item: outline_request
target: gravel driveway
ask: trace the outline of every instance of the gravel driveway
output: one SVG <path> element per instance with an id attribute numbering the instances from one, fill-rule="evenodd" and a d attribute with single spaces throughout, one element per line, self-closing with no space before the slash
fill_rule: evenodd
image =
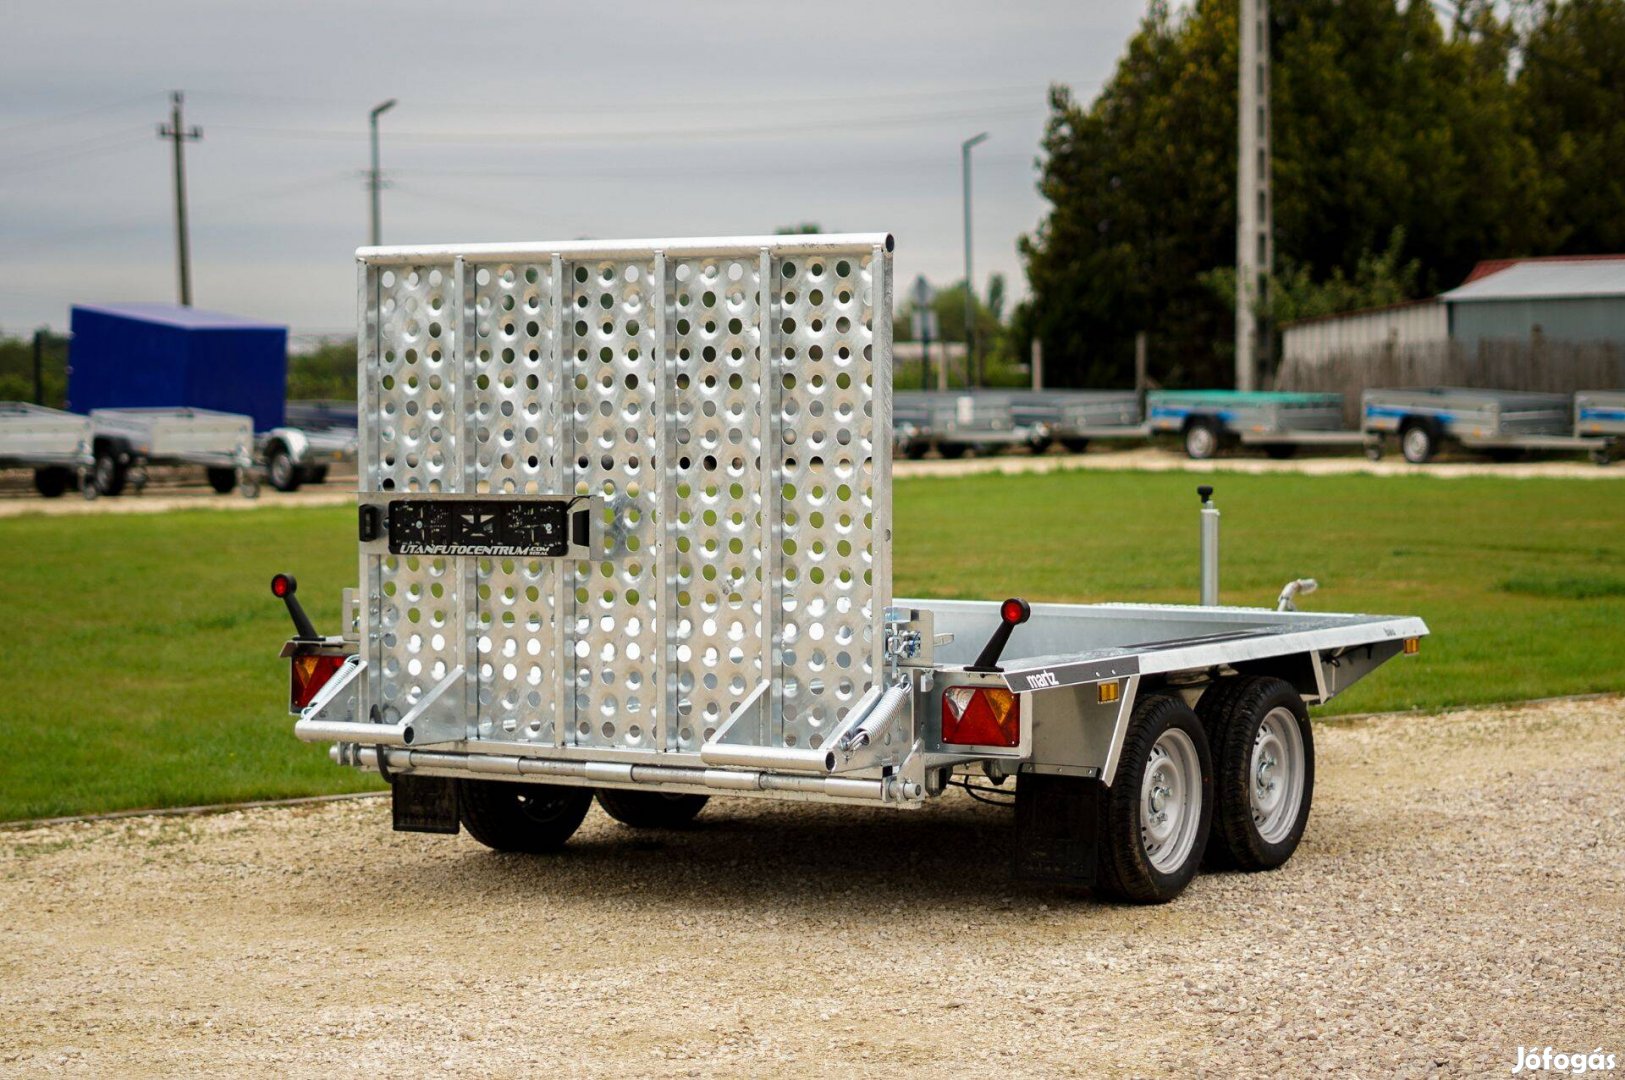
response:
<path id="1" fill-rule="evenodd" d="M 954 1074 L 1092 1075 L 1510 1074 L 1518 1045 L 1625 1053 L 1625 700 L 1614 698 L 1425 717 L 1385 717 L 1319 728 L 1320 788 L 1304 848 L 1286 869 L 1267 875 L 1205 875 L 1169 907 L 1118 907 L 1006 883 L 1005 811 L 953 797 L 917 814 L 716 799 L 689 832 L 635 835 L 595 811 L 564 854 L 543 859 L 492 855 L 468 839 L 391 834 L 383 799 L 249 810 L 204 817 L 128 819 L 0 831 L 0 1073 L 308 1075 L 885 1075 L 939 1068 Z"/>

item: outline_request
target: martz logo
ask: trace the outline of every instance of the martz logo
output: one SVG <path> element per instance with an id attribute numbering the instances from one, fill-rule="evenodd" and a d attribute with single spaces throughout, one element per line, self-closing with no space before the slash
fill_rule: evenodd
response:
<path id="1" fill-rule="evenodd" d="M 1047 687 L 1057 687 L 1059 683 L 1058 677 L 1051 671 L 1047 670 L 1025 676 L 1031 689 L 1035 689 Z"/>

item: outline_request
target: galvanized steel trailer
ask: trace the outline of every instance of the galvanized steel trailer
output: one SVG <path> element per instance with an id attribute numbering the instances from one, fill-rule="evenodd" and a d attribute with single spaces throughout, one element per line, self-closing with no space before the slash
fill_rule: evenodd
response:
<path id="1" fill-rule="evenodd" d="M 1581 434 L 1574 401 L 1569 395 L 1446 387 L 1366 390 L 1362 398 L 1363 429 L 1377 440 L 1369 451 L 1373 458 L 1379 457 L 1381 437 L 1397 436 L 1404 459 L 1413 464 L 1428 463 L 1447 440 L 1496 457 L 1509 457 L 1529 451 L 1589 452 L 1599 465 L 1610 461 L 1610 437 Z"/>
<path id="2" fill-rule="evenodd" d="M 118 496 L 129 483 L 139 493 L 148 481 L 149 465 L 191 465 L 204 467 L 210 485 L 222 495 L 236 488 L 247 498 L 257 497 L 259 488 L 252 419 L 248 416 L 194 408 L 93 409 L 89 414 L 93 430 L 94 484 L 101 495 Z"/>
<path id="3" fill-rule="evenodd" d="M 994 452 L 1013 446 L 1033 447 L 1048 438 L 1043 429 L 1016 416 L 1010 395 L 998 391 L 966 390 L 962 391 L 897 391 L 893 400 L 898 419 L 894 421 L 894 444 L 900 453 L 912 458 L 923 457 L 933 446 L 944 458 L 957 459 L 968 453 Z"/>
<path id="4" fill-rule="evenodd" d="M 333 743 L 333 759 L 389 778 L 397 829 L 458 832 L 501 850 L 547 852 L 568 840 L 595 797 L 613 818 L 638 828 L 683 825 L 717 794 L 914 809 L 958 784 L 1016 807 L 1011 856 L 1020 877 L 1087 885 L 1138 902 L 1171 900 L 1208 856 L 1253 870 L 1281 865 L 1302 838 L 1313 791 L 1313 739 L 1305 705 L 1324 702 L 1393 656 L 1413 652 L 1426 627 L 1419 619 L 1290 611 L 1310 582 L 1291 582 L 1278 610 L 1134 605 L 1069 605 L 896 599 L 891 591 L 891 237 L 878 234 L 364 249 L 359 253 L 360 359 L 359 588 L 347 591 L 342 633 L 319 635 L 285 574 L 272 581 L 292 615 L 290 704 L 300 739 Z M 1204 595 L 1216 599 L 1218 513 L 1203 489 Z"/>
<path id="5" fill-rule="evenodd" d="M 36 490 L 45 497 L 58 497 L 71 488 L 77 488 L 89 499 L 97 492 L 91 480 L 93 460 L 90 419 L 81 415 L 22 402 L 0 402 L 0 468 L 24 468 L 33 470 Z"/>
<path id="6" fill-rule="evenodd" d="M 285 424 L 256 435 L 256 451 L 268 481 L 279 491 L 293 492 L 306 483 L 324 483 L 331 465 L 356 461 L 358 442 L 357 413 L 354 403 L 331 401 L 288 401 L 285 410 Z"/>
<path id="7" fill-rule="evenodd" d="M 1148 422 L 1152 432 L 1179 435 L 1188 456 L 1196 461 L 1211 458 L 1227 444 L 1258 446 L 1272 457 L 1291 457 L 1300 447 L 1365 446 L 1371 441 L 1364 433 L 1343 429 L 1341 394 L 1261 391 L 1195 390 L 1191 391 L 1152 391 L 1148 397 Z"/>
<path id="8" fill-rule="evenodd" d="M 1093 440 L 1149 438 L 1149 427 L 1144 422 L 1141 395 L 1136 391 L 1106 390 L 1034 390 L 1010 392 L 1008 399 L 1015 422 L 1032 430 L 1034 434 L 1031 444 L 1035 452 L 1041 452 L 1056 441 L 1070 452 L 1082 453 Z"/>

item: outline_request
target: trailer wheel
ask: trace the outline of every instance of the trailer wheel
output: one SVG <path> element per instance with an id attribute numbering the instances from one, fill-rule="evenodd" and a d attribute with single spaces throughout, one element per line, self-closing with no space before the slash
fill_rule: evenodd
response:
<path id="1" fill-rule="evenodd" d="M 1438 449 L 1439 439 L 1432 425 L 1425 420 L 1413 419 L 1406 422 L 1400 433 L 1400 439 L 1402 455 L 1407 462 L 1418 465 L 1427 463 L 1434 457 Z"/>
<path id="2" fill-rule="evenodd" d="M 1215 457 L 1220 445 L 1220 434 L 1216 424 L 1212 420 L 1196 419 L 1186 426 L 1183 437 L 1185 453 L 1191 460 L 1207 460 Z"/>
<path id="3" fill-rule="evenodd" d="M 1309 817 L 1314 785 L 1314 749 L 1310 719 L 1300 696 L 1290 684 L 1272 677 L 1240 677 L 1221 680 L 1207 691 L 1197 706 L 1211 736 L 1215 767 L 1217 803 L 1208 844 L 1207 861 L 1211 866 L 1256 871 L 1277 868 L 1289 860 L 1300 842 Z"/>
<path id="4" fill-rule="evenodd" d="M 290 455 L 284 446 L 277 444 L 272 449 L 267 459 L 266 471 L 269 482 L 276 490 L 284 492 L 293 492 L 298 490 L 304 478 L 301 469 L 294 464 Z"/>
<path id="5" fill-rule="evenodd" d="M 1613 461 L 1612 444 L 1593 449 L 1590 454 L 1591 461 L 1596 465 L 1602 467 L 1608 466 Z"/>
<path id="6" fill-rule="evenodd" d="M 45 498 L 57 498 L 65 493 L 73 479 L 71 472 L 66 468 L 59 466 L 37 468 L 34 472 L 34 484 L 38 493 Z"/>
<path id="7" fill-rule="evenodd" d="M 964 457 L 969 449 L 968 444 L 953 442 L 938 443 L 938 452 L 943 458 L 952 460 Z"/>
<path id="8" fill-rule="evenodd" d="M 676 828 L 689 824 L 710 799 L 707 795 L 675 794 L 656 791 L 641 792 L 612 789 L 599 789 L 596 793 L 599 804 L 611 818 L 629 827 L 645 829 Z"/>
<path id="9" fill-rule="evenodd" d="M 1142 903 L 1163 903 L 1178 897 L 1199 869 L 1210 828 L 1214 774 L 1206 734 L 1196 714 L 1177 696 L 1149 696 L 1137 706 L 1120 755 L 1118 770 L 1107 796 L 1099 884 L 1103 892 L 1118 899 Z"/>
<path id="10" fill-rule="evenodd" d="M 498 851 L 536 854 L 558 850 L 578 828 L 591 805 L 593 793 L 591 788 L 480 780 L 459 780 L 460 820 L 471 836 L 481 844 Z"/>
<path id="11" fill-rule="evenodd" d="M 1364 450 L 1366 458 L 1373 462 L 1377 462 L 1382 459 L 1384 451 L 1380 439 L 1366 443 Z"/>
<path id="12" fill-rule="evenodd" d="M 1061 444 L 1068 453 L 1081 454 L 1087 450 L 1090 440 L 1087 438 L 1077 437 L 1061 438 Z"/>
<path id="13" fill-rule="evenodd" d="M 93 470 L 92 474 L 94 486 L 100 495 L 111 497 L 121 494 L 125 488 L 128 476 L 127 467 L 110 447 L 100 447 L 95 450 Z"/>
<path id="14" fill-rule="evenodd" d="M 207 480 L 212 489 L 218 494 L 228 494 L 237 486 L 237 470 L 233 468 L 219 468 L 211 467 L 206 470 Z"/>
<path id="15" fill-rule="evenodd" d="M 1041 455 L 1047 452 L 1056 440 L 1048 436 L 1036 436 L 1028 439 L 1026 446 L 1030 453 L 1034 455 Z"/>
<path id="16" fill-rule="evenodd" d="M 1298 449 L 1297 445 L 1284 443 L 1265 444 L 1263 448 L 1267 457 L 1277 460 L 1283 460 L 1290 459 L 1296 456 Z"/>
<path id="17" fill-rule="evenodd" d="M 908 459 L 913 460 L 923 459 L 929 451 L 930 447 L 929 443 L 912 441 L 905 444 L 904 454 Z"/>

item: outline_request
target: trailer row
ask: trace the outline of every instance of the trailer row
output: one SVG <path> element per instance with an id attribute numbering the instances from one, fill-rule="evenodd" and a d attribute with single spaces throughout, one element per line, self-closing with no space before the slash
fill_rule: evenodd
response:
<path id="1" fill-rule="evenodd" d="M 256 435 L 250 416 L 196 408 L 97 408 L 84 415 L 15 402 L 0 402 L 0 468 L 33 469 L 36 489 L 44 496 L 55 497 L 75 487 L 87 498 L 143 490 L 153 466 L 203 467 L 210 486 L 222 494 L 236 490 L 249 499 L 258 495 L 262 476 L 283 492 L 297 489 L 304 482 L 324 482 L 331 464 L 355 460 L 357 439 L 354 406 L 324 402 L 290 402 L 285 425 Z"/>
<path id="2" fill-rule="evenodd" d="M 1142 441 L 1158 436 L 1178 437 L 1190 459 L 1205 460 L 1232 446 L 1254 447 L 1274 457 L 1289 457 L 1304 449 L 1361 448 L 1375 461 L 1391 438 L 1409 463 L 1426 464 L 1448 443 L 1503 459 L 1532 451 L 1585 452 L 1601 466 L 1612 460 L 1616 441 L 1625 435 L 1625 390 L 1587 391 L 1571 395 L 1456 388 L 1370 389 L 1362 395 L 1360 428 L 1351 431 L 1343 426 L 1343 396 L 1335 393 L 1212 391 L 1053 391 L 897 392 L 893 407 L 894 444 L 900 455 L 919 459 L 934 449 L 946 459 L 1017 446 L 1040 454 L 1056 444 L 1081 453 L 1094 440 Z"/>

